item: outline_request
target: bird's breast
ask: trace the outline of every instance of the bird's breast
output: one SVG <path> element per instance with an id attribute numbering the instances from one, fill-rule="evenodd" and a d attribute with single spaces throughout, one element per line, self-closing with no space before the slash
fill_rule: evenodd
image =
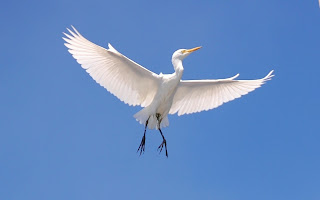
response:
<path id="1" fill-rule="evenodd" d="M 167 115 L 171 107 L 173 100 L 173 98 L 180 80 L 173 77 L 174 78 L 170 78 L 164 79 L 161 85 L 158 90 L 154 100 L 157 106 L 156 112 L 161 114 L 163 115 Z"/>

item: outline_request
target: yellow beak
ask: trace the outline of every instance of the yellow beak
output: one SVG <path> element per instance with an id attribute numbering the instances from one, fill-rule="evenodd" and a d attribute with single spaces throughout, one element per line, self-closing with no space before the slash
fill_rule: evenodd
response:
<path id="1" fill-rule="evenodd" d="M 190 49 L 185 50 L 184 53 L 186 52 L 190 53 L 200 49 L 201 48 L 203 47 L 200 46 L 198 47 L 197 47 Z"/>

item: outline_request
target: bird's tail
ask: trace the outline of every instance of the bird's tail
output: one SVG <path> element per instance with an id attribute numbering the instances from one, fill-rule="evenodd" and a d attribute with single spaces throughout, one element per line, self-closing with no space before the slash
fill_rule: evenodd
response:
<path id="1" fill-rule="evenodd" d="M 149 107 L 145 107 L 134 115 L 134 118 L 141 124 L 145 125 L 147 120 L 148 120 L 148 128 L 151 129 L 158 129 L 158 121 L 156 117 L 155 113 L 151 112 L 150 111 Z M 160 124 L 160 128 L 161 128 L 165 127 L 169 125 L 169 121 L 167 116 L 164 118 L 163 118 Z"/>
<path id="2" fill-rule="evenodd" d="M 134 117 L 139 123 L 145 125 L 145 124 L 148 119 L 150 115 L 150 113 L 148 107 L 146 107 L 144 108 L 135 114 Z"/>

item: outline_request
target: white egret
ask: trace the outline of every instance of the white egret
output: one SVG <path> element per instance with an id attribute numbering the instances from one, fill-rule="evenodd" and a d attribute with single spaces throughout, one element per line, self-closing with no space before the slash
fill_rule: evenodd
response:
<path id="1" fill-rule="evenodd" d="M 143 138 L 137 151 L 140 151 L 140 156 L 145 150 L 145 139 L 146 129 L 158 129 L 163 139 L 158 149 L 161 152 L 164 146 L 168 157 L 166 139 L 160 129 L 169 125 L 168 114 L 175 114 L 182 115 L 204 111 L 215 108 L 225 103 L 248 93 L 259 87 L 272 77 L 273 69 L 268 75 L 261 79 L 253 80 L 234 80 L 239 74 L 227 79 L 206 80 L 181 80 L 184 69 L 182 63 L 183 59 L 201 47 L 189 49 L 180 49 L 174 52 L 172 58 L 172 62 L 175 72 L 171 74 L 157 74 L 145 68 L 126 57 L 119 52 L 108 43 L 108 50 L 91 42 L 85 38 L 73 27 L 73 31 L 67 29 L 69 34 L 64 33 L 67 38 L 62 38 L 66 41 L 65 46 L 70 49 L 68 50 L 77 61 L 90 75 L 94 80 L 126 104 L 133 106 L 139 105 L 144 108 L 134 115 L 135 119 L 145 126 Z"/>

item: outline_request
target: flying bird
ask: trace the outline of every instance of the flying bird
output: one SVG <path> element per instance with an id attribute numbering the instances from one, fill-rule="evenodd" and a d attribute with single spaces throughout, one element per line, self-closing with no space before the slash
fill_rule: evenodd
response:
<path id="1" fill-rule="evenodd" d="M 115 48 L 108 44 L 108 50 L 91 42 L 85 38 L 73 27 L 73 31 L 68 28 L 69 34 L 65 33 L 66 38 L 62 38 L 66 41 L 65 45 L 68 50 L 77 61 L 89 74 L 94 80 L 125 103 L 131 106 L 140 106 L 144 108 L 133 116 L 137 121 L 144 125 L 144 133 L 140 144 L 137 151 L 141 154 L 145 152 L 145 148 L 146 132 L 147 128 L 152 129 L 158 129 L 161 135 L 163 140 L 158 149 L 160 153 L 164 147 L 168 158 L 167 143 L 161 129 L 169 125 L 168 114 L 175 114 L 182 115 L 205 111 L 216 108 L 224 103 L 240 97 L 256 89 L 273 77 L 273 70 L 268 73 L 268 75 L 261 79 L 251 80 L 234 80 L 240 75 L 238 74 L 230 78 L 210 80 L 181 80 L 184 70 L 182 61 L 193 52 L 198 50 L 202 47 L 197 47 L 190 49 L 180 49 L 174 52 L 172 56 L 172 62 L 175 72 L 171 74 L 157 74 L 145 68 L 118 52 Z"/>

